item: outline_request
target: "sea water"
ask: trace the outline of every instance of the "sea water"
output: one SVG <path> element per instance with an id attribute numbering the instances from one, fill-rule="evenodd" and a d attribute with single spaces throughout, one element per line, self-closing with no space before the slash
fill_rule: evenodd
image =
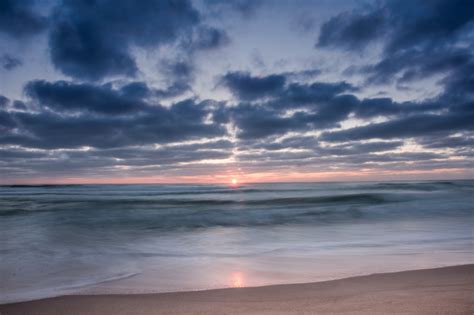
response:
<path id="1" fill-rule="evenodd" d="M 474 199 L 474 181 L 431 181 L 425 182 L 307 183 L 249 184 L 236 187 L 221 185 L 78 185 L 0 186 L 0 303 L 28 300 L 65 294 L 133 293 L 162 292 L 319 281 L 375 273 L 473 263 Z"/>

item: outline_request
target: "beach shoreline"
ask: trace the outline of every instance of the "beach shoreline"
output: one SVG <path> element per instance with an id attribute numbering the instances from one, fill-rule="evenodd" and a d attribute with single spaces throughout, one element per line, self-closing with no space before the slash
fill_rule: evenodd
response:
<path id="1" fill-rule="evenodd" d="M 0 305 L 0 314 L 167 314 L 202 314 L 217 313 L 234 314 L 265 313 L 269 314 L 312 313 L 430 313 L 471 314 L 474 309 L 474 264 L 376 274 L 319 282 L 296 284 L 287 284 L 256 287 L 230 288 L 182 292 L 143 294 L 97 295 L 68 295 L 38 300 Z"/>

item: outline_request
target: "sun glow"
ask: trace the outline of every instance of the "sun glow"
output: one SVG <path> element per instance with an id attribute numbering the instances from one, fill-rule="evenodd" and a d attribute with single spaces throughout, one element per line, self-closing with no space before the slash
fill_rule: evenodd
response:
<path id="1" fill-rule="evenodd" d="M 244 281 L 243 276 L 241 272 L 234 272 L 231 277 L 231 286 L 236 288 L 240 288 L 244 286 Z"/>
<path id="2" fill-rule="evenodd" d="M 238 180 L 236 178 L 232 178 L 231 183 L 234 187 L 235 186 L 238 184 Z"/>

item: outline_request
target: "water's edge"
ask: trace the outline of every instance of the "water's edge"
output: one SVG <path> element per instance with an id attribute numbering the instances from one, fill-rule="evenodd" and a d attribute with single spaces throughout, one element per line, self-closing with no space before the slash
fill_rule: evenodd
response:
<path id="1" fill-rule="evenodd" d="M 56 295 L 51 295 L 23 300 L 2 302 L 0 306 L 19 303 L 44 300 L 66 296 L 108 296 L 112 295 L 116 296 L 139 295 L 146 295 L 167 294 L 180 293 L 203 292 L 238 289 L 257 288 L 278 287 L 283 286 L 306 285 L 329 282 L 340 280 L 349 280 L 355 278 L 377 275 L 394 274 L 405 272 L 412 272 L 430 270 L 449 268 L 470 266 L 474 266 L 473 262 L 464 264 L 450 265 L 437 265 L 420 269 L 412 269 L 406 270 L 404 269 L 373 273 L 356 274 L 346 277 L 338 277 L 316 281 L 289 283 L 280 283 L 257 286 L 248 286 L 236 288 L 237 287 L 229 287 L 211 288 L 191 290 L 175 291 L 162 291 L 132 292 L 121 293 L 111 292 L 95 292 L 92 290 L 73 291 L 69 293 L 65 293 Z M 120 279 L 105 280 L 104 282 L 115 281 L 120 281 Z"/>

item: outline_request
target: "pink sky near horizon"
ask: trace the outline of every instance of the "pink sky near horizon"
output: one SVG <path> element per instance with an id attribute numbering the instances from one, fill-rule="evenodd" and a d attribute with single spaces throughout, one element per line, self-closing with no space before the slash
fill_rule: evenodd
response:
<path id="1" fill-rule="evenodd" d="M 33 185 L 42 184 L 231 184 L 234 179 L 236 180 L 238 185 L 254 183 L 300 182 L 323 182 L 334 181 L 338 182 L 351 181 L 384 181 L 407 180 L 435 180 L 474 179 L 474 171 L 469 169 L 461 169 L 454 169 L 416 170 L 394 171 L 370 170 L 346 172 L 342 171 L 336 172 L 314 172 L 310 173 L 296 172 L 287 172 L 275 173 L 269 172 L 242 174 L 225 173 L 225 174 L 181 176 L 150 176 L 134 177 L 130 176 L 114 177 L 56 177 L 50 178 L 46 177 L 13 179 L 0 180 L 0 184 L 29 184 Z"/>

